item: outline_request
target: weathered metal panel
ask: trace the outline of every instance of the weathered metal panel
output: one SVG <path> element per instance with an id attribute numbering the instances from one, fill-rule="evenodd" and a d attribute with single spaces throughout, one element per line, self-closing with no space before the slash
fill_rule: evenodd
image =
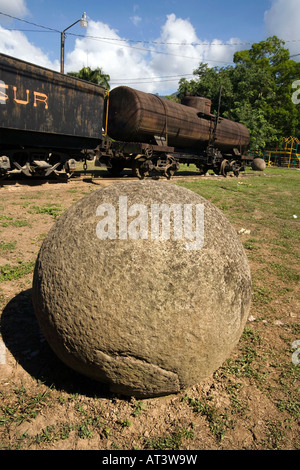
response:
<path id="1" fill-rule="evenodd" d="M 18 135 L 23 136 L 31 132 L 38 135 L 38 140 L 47 146 L 47 136 L 55 135 L 59 141 L 60 136 L 64 138 L 69 137 L 100 140 L 102 133 L 104 98 L 105 90 L 100 86 L 65 75 L 4 55 L 0 53 L 0 142 L 3 143 L 7 136 L 15 135 L 14 139 L 18 139 Z M 21 132 L 13 133 L 12 130 Z"/>
<path id="2" fill-rule="evenodd" d="M 208 114 L 208 116 L 211 112 L 211 104 L 212 104 L 211 100 L 207 99 L 207 98 L 195 96 L 191 96 L 187 95 L 186 97 L 185 95 L 180 103 L 186 106 L 192 107 L 198 110 L 198 112 L 202 112 L 204 114 Z"/>
<path id="3" fill-rule="evenodd" d="M 119 140 L 141 142 L 153 142 L 154 136 L 161 136 L 166 137 L 167 145 L 180 148 L 205 149 L 208 143 L 213 130 L 215 120 L 213 116 L 203 117 L 199 110 L 190 106 L 186 106 L 149 94 L 126 87 L 117 87 L 110 94 L 110 103 L 108 125 L 108 133 L 112 138 Z M 241 124 L 221 118 L 217 127 L 216 140 L 216 146 L 221 150 L 246 147 L 249 143 L 249 132 L 246 127 Z"/>

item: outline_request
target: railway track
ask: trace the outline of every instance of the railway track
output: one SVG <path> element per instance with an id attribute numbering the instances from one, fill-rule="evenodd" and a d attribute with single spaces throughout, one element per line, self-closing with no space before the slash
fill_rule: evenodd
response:
<path id="1" fill-rule="evenodd" d="M 0 180 L 0 187 L 8 186 L 17 184 L 27 186 L 37 186 L 45 184 L 63 184 L 61 183 L 72 184 L 78 182 L 88 182 L 88 181 L 96 183 L 98 182 L 111 184 L 111 183 L 123 181 L 135 181 L 138 179 L 129 173 L 118 177 L 108 175 L 108 173 L 96 174 L 91 171 L 83 172 L 77 172 L 70 177 L 64 176 L 48 178 L 40 178 L 28 177 L 19 174 L 15 176 L 11 175 Z M 189 173 L 185 172 L 187 174 L 175 174 L 169 181 L 174 182 L 184 180 L 188 181 L 191 180 L 224 180 L 223 176 L 214 174 L 200 175 L 194 172 Z M 260 175 L 256 173 L 241 173 L 238 178 L 241 179 Z M 159 179 L 163 181 L 168 181 L 165 177 L 149 177 L 145 179 Z M 230 179 L 230 176 L 226 177 Z"/>

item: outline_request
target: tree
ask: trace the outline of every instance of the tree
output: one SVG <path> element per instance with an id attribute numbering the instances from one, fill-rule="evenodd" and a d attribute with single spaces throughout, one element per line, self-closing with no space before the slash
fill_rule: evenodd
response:
<path id="1" fill-rule="evenodd" d="M 234 57 L 234 61 L 237 65 L 235 69 L 235 77 L 241 76 L 241 72 L 250 73 L 257 79 L 255 81 L 250 80 L 246 86 L 250 86 L 252 96 L 256 97 L 256 101 L 253 104 L 253 109 L 259 109 L 263 111 L 264 118 L 276 130 L 271 134 L 276 135 L 277 144 L 281 142 L 283 137 L 287 137 L 299 133 L 300 127 L 300 115 L 299 110 L 291 100 L 291 90 L 292 82 L 300 76 L 300 64 L 290 59 L 288 50 L 284 48 L 284 42 L 274 36 L 251 46 L 251 50 L 237 52 Z M 272 140 L 268 144 L 272 144 Z"/>
<path id="2" fill-rule="evenodd" d="M 222 91 L 221 114 L 224 114 L 231 106 L 233 95 L 232 85 L 230 76 L 231 72 L 231 67 L 223 68 L 214 67 L 210 69 L 207 64 L 200 64 L 198 68 L 193 72 L 198 78 L 189 82 L 185 79 L 180 79 L 179 92 L 179 98 L 181 99 L 184 95 L 187 92 L 195 96 L 203 96 L 210 99 L 212 101 L 212 105 L 211 109 L 212 113 L 216 113 L 218 109 L 219 97 L 221 87 L 222 85 Z"/>
<path id="3" fill-rule="evenodd" d="M 99 85 L 107 89 L 108 90 L 110 89 L 109 80 L 110 80 L 110 76 L 104 73 L 100 67 L 99 67 L 94 70 L 93 70 L 89 67 L 84 67 L 78 72 L 71 72 L 67 74 L 71 76 L 73 76 Z"/>
<path id="4" fill-rule="evenodd" d="M 209 68 L 206 64 L 201 64 L 194 72 L 196 78 L 190 81 L 181 80 L 179 86 L 179 97 L 187 91 L 199 96 L 204 96 L 212 100 L 212 112 L 216 113 L 221 85 L 222 91 L 221 114 L 225 117 L 241 122 L 247 126 L 251 135 L 250 149 L 257 151 L 280 144 L 284 136 L 300 136 L 300 109 L 292 101 L 292 82 L 300 78 L 300 64 L 290 59 L 288 50 L 284 48 L 284 42 L 274 36 L 258 43 L 253 44 L 249 50 L 236 52 L 234 56 L 234 66 Z"/>

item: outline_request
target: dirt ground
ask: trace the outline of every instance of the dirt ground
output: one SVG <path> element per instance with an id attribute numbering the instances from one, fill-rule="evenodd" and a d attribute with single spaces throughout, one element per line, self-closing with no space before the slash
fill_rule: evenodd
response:
<path id="1" fill-rule="evenodd" d="M 299 313 L 299 285 L 294 287 L 287 303 L 282 296 L 274 296 L 266 308 L 263 302 L 253 305 L 244 335 L 229 359 L 213 376 L 180 394 L 144 400 L 114 396 L 104 386 L 81 376 L 64 366 L 54 355 L 43 338 L 36 321 L 31 300 L 31 289 L 33 266 L 43 240 L 60 213 L 84 195 L 107 184 L 112 184 L 112 180 L 92 180 L 88 179 L 66 183 L 47 183 L 39 185 L 11 184 L 0 187 L 0 265 L 5 275 L 0 284 L 1 327 L 0 348 L 0 449 L 42 450 L 46 449 L 85 450 L 89 449 L 106 450 L 249 450 L 272 449 L 294 450 L 299 448 L 299 406 L 299 396 L 296 391 L 296 374 L 291 359 L 293 352 L 292 343 L 300 339 L 295 327 Z M 251 270 L 255 273 L 263 268 L 258 259 L 250 259 Z M 243 227 L 243 220 L 236 221 L 236 229 Z M 267 233 L 260 232 L 262 239 Z"/>

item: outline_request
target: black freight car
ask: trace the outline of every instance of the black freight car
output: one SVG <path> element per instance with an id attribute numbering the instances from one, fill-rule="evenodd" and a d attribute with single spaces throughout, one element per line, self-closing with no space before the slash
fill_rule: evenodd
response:
<path id="1" fill-rule="evenodd" d="M 19 171 L 29 176 L 35 175 L 46 176 L 54 173 L 58 174 L 62 172 L 71 173 L 75 168 L 75 160 L 82 160 L 94 155 L 90 149 L 95 149 L 101 142 L 105 94 L 105 90 L 100 86 L 46 69 L 5 55 L 0 54 L 0 175 L 12 170 Z"/>

